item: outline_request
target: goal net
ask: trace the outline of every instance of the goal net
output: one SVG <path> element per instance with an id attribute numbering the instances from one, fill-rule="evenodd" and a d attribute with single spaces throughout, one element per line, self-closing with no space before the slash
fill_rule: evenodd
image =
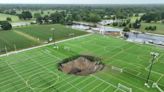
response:
<path id="1" fill-rule="evenodd" d="M 117 71 L 122 73 L 123 71 L 123 69 L 115 66 L 112 66 L 112 70 Z"/>
<path id="2" fill-rule="evenodd" d="M 153 83 L 152 88 L 157 88 L 160 92 L 164 92 L 164 90 L 163 90 L 159 87 L 157 83 Z"/>
<path id="3" fill-rule="evenodd" d="M 130 88 L 120 83 L 118 83 L 117 90 L 116 88 L 115 92 L 119 91 L 126 92 L 132 92 L 132 88 Z"/>

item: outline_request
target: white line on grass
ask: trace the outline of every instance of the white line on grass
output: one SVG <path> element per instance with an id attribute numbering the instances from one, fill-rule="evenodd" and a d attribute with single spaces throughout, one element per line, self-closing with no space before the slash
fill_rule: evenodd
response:
<path id="1" fill-rule="evenodd" d="M 90 90 L 88 91 L 91 92 L 95 90 L 95 89 L 105 83 L 103 83 L 103 82 L 99 84 Z"/>
<path id="2" fill-rule="evenodd" d="M 157 84 L 163 77 L 163 75 L 161 76 L 160 77 L 156 82 Z"/>
<path id="3" fill-rule="evenodd" d="M 20 79 L 21 77 L 21 80 L 25 83 L 28 88 L 29 88 L 34 92 L 35 92 L 33 89 L 26 84 L 26 80 L 13 68 L 8 62 L 5 62 L 16 74 Z"/>
<path id="4" fill-rule="evenodd" d="M 90 78 L 91 77 L 89 77 L 85 78 L 85 79 L 81 81 L 74 85 L 76 86 L 80 84 L 81 83 L 82 83 Z M 70 88 L 66 90 L 64 91 L 66 92 L 68 91 L 72 88 Z"/>
<path id="5" fill-rule="evenodd" d="M 96 81 L 96 79 L 92 81 L 87 84 L 81 88 L 79 89 L 81 90 L 85 88 L 92 83 Z"/>
<path id="6" fill-rule="evenodd" d="M 8 52 L 10 53 L 0 55 L 0 57 L 8 56 L 14 54 L 16 54 L 22 52 L 28 51 L 34 49 L 43 47 L 51 45 L 58 43 L 61 43 L 67 41 L 76 39 L 81 38 L 92 35 L 93 34 L 88 34 L 80 36 L 79 36 L 67 39 L 55 42 L 51 43 L 38 46 L 25 49 L 21 49 L 23 50 Z"/>
<path id="7" fill-rule="evenodd" d="M 110 85 L 109 85 L 104 89 L 101 91 L 104 92 L 109 88 L 112 86 Z"/>

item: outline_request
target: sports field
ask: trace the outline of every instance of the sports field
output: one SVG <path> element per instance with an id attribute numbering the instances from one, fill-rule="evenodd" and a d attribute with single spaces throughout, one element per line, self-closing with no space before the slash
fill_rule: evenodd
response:
<path id="1" fill-rule="evenodd" d="M 54 40 L 56 41 L 60 40 L 77 36 L 85 34 L 87 34 L 86 32 L 72 29 L 64 26 L 65 25 L 56 24 L 52 24 L 54 25 L 33 25 L 24 27 L 16 28 L 10 31 L 0 31 L 0 54 L 6 52 L 5 48 L 7 48 L 7 51 L 12 51 L 16 49 L 21 49 L 31 47 L 42 44 L 46 44 L 44 43 L 47 42 L 49 38 L 53 38 L 54 35 Z M 51 28 L 54 28 L 54 34 L 53 36 L 53 31 L 51 31 Z M 72 34 L 74 35 L 69 35 Z"/>
<path id="2" fill-rule="evenodd" d="M 144 83 L 148 73 L 147 69 L 150 63 L 151 58 L 150 53 L 151 51 L 155 51 L 160 53 L 160 55 L 156 61 L 155 61 L 149 83 L 156 82 L 160 87 L 160 88 L 164 89 L 164 49 L 159 48 L 152 46 L 130 43 L 116 38 L 100 36 L 101 35 L 91 35 L 86 37 L 75 39 L 68 41 L 56 44 L 60 48 L 58 49 L 54 48 L 54 45 L 39 48 L 23 52 L 8 56 L 2 57 L 0 59 L 0 92 L 127 92 L 122 89 L 117 87 L 118 83 L 120 83 L 125 86 L 131 88 L 133 92 L 160 92 L 155 88 L 148 88 L 144 86 Z M 78 54 L 87 54 L 97 56 L 102 58 L 106 66 L 103 70 L 97 73 L 93 74 L 89 76 L 82 76 L 68 75 L 60 71 L 58 71 L 57 64 L 62 60 L 73 55 L 77 55 Z M 111 70 L 111 66 L 122 68 L 124 72 L 115 71 Z M 63 47 L 69 47 L 71 51 L 64 50 Z"/>

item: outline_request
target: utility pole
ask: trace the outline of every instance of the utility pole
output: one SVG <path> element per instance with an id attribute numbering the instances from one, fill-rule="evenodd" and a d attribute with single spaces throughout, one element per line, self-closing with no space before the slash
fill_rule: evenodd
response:
<path id="1" fill-rule="evenodd" d="M 16 45 L 14 44 L 15 53 L 17 50 Z"/>
<path id="2" fill-rule="evenodd" d="M 6 54 L 8 57 L 8 54 L 6 53 L 8 53 L 6 45 L 5 47 Z"/>
<path id="3" fill-rule="evenodd" d="M 151 63 L 149 68 L 149 72 L 146 80 L 145 85 L 146 86 L 149 88 L 150 86 L 148 84 L 150 77 L 152 69 L 154 62 L 157 57 L 158 55 L 159 57 L 159 53 L 153 52 L 150 53 L 153 58 L 152 57 Z"/>
<path id="4" fill-rule="evenodd" d="M 53 28 L 51 28 L 53 41 L 55 41 L 54 35 L 55 31 L 55 29 Z"/>

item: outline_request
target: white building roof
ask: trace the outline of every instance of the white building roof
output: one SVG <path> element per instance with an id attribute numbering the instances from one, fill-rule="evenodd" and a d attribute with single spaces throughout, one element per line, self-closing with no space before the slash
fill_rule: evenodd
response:
<path id="1" fill-rule="evenodd" d="M 100 31 L 109 32 L 121 32 L 123 30 L 119 28 L 107 27 L 102 27 L 101 26 Z"/>

